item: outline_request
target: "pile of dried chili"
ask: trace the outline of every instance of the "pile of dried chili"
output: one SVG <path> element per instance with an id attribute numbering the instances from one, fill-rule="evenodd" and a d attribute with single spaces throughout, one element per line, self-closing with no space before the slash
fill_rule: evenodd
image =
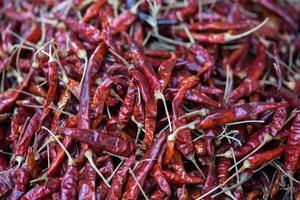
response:
<path id="1" fill-rule="evenodd" d="M 300 3 L 296 0 L 138 0 L 119 1 L 115 0 L 1 0 L 0 6 L 0 199 L 91 199 L 122 200 L 149 199 L 153 200 L 170 199 L 190 200 L 195 199 L 231 199 L 235 200 L 266 199 L 300 199 Z"/>

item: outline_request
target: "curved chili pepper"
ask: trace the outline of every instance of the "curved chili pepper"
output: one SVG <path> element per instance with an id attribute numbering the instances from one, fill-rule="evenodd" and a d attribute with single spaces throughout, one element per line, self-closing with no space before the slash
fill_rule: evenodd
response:
<path id="1" fill-rule="evenodd" d="M 40 110 L 34 114 L 34 115 L 31 119 L 26 129 L 26 130 L 17 146 L 16 153 L 17 156 L 24 156 L 26 153 L 30 144 L 32 138 L 34 134 L 39 128 L 44 120 L 50 112 L 50 109 L 48 108 L 43 109 L 45 110 Z"/>
<path id="2" fill-rule="evenodd" d="M 160 85 L 160 90 L 163 91 L 165 90 L 170 80 L 171 75 L 172 71 L 175 66 L 176 62 L 176 55 L 173 53 L 172 53 L 170 58 L 164 61 L 159 67 L 157 75 L 159 82 L 161 86 Z"/>
<path id="3" fill-rule="evenodd" d="M 65 135 L 70 137 L 74 139 L 76 139 L 89 145 L 89 147 L 98 152 L 102 150 L 103 150 L 119 155 L 123 156 L 127 156 L 134 152 L 136 148 L 134 143 L 121 139 L 117 137 L 113 137 L 102 132 L 98 132 L 94 130 L 89 129 L 69 128 L 63 128 L 59 130 Z"/>
<path id="4" fill-rule="evenodd" d="M 210 191 L 216 187 L 217 187 L 218 183 L 217 175 L 216 170 L 214 164 L 212 164 L 209 166 L 209 170 L 206 181 L 205 180 L 205 184 L 202 190 L 202 193 L 205 194 Z M 208 200 L 212 199 L 211 197 L 207 196 L 203 198 L 206 200 Z"/>
<path id="5" fill-rule="evenodd" d="M 21 199 L 22 200 L 36 200 L 44 198 L 60 189 L 61 179 L 59 178 L 50 178 L 52 179 L 48 179 L 47 182 L 36 186 L 27 192 Z"/>
<path id="6" fill-rule="evenodd" d="M 32 148 L 30 146 L 28 149 L 26 161 L 27 162 L 30 173 L 33 178 L 37 178 L 39 177 L 41 172 L 41 168 L 40 167 L 35 159 L 35 154 Z"/>
<path id="7" fill-rule="evenodd" d="M 68 166 L 61 183 L 61 199 L 72 199 L 76 198 L 78 182 L 78 175 L 79 177 L 78 171 L 76 166 L 70 165 Z"/>
<path id="8" fill-rule="evenodd" d="M 123 163 L 116 173 L 112 181 L 111 188 L 108 193 L 106 197 L 106 200 L 113 199 L 111 200 L 116 200 L 121 198 L 122 187 L 126 181 L 128 175 L 128 171 L 134 164 L 135 160 L 135 156 L 131 156 L 130 158 Z"/>
<path id="9" fill-rule="evenodd" d="M 141 92 L 143 98 L 145 102 L 145 115 L 146 115 L 145 119 L 145 123 L 146 133 L 143 141 L 143 145 L 146 146 L 150 146 L 153 140 L 154 131 L 155 131 L 156 120 L 155 120 L 157 112 L 157 105 L 154 96 L 153 91 L 152 93 L 150 87 L 145 77 L 142 73 L 136 70 L 131 71 L 131 73 L 134 80 L 137 84 Z"/>
<path id="10" fill-rule="evenodd" d="M 18 199 L 26 192 L 29 185 L 30 177 L 30 173 L 29 168 L 27 164 L 24 164 L 22 167 L 17 170 L 16 175 L 16 183 L 15 183 L 13 191 L 11 193 L 9 198 L 14 199 Z"/>
<path id="11" fill-rule="evenodd" d="M 103 40 L 101 33 L 97 28 L 89 24 L 82 22 L 81 23 L 71 18 L 63 17 L 57 14 L 55 14 L 57 18 L 64 22 L 68 27 L 70 30 L 77 34 L 83 40 L 93 44 L 97 44 L 101 41 Z"/>
<path id="12" fill-rule="evenodd" d="M 285 151 L 284 160 L 284 168 L 287 172 L 292 173 L 296 171 L 298 163 L 300 159 L 300 114 L 297 114 L 295 118 L 289 131 L 289 133 L 286 147 Z"/>
<path id="13" fill-rule="evenodd" d="M 191 89 L 186 92 L 185 96 L 187 100 L 197 103 L 206 104 L 206 105 L 214 107 L 219 108 L 223 107 L 223 104 L 220 102 L 214 100 L 205 95 L 201 90 L 195 89 Z"/>
<path id="14" fill-rule="evenodd" d="M 279 190 L 280 184 L 279 186 L 281 178 L 283 174 L 281 171 L 277 171 L 274 179 L 272 183 L 271 187 L 269 191 L 269 195 L 271 199 L 274 199 Z"/>
<path id="15" fill-rule="evenodd" d="M 246 20 L 245 21 L 241 21 L 234 23 L 230 22 L 222 21 L 203 22 L 195 22 L 189 25 L 188 26 L 189 30 L 194 31 L 208 31 L 206 30 L 215 31 L 223 31 L 232 30 L 250 28 L 253 23 L 252 21 Z"/>
<path id="16" fill-rule="evenodd" d="M 155 160 L 157 157 L 165 141 L 167 136 L 167 132 L 163 132 L 160 136 L 151 146 L 146 152 L 142 158 L 140 159 L 144 161 L 142 162 L 138 165 L 134 171 L 134 174 L 137 180 L 142 187 L 143 187 L 144 184 L 147 176 L 154 164 Z M 140 190 L 138 184 L 133 176 L 131 175 L 128 179 L 125 191 L 123 195 L 122 196 L 123 199 L 137 199 L 141 191 Z"/>
<path id="17" fill-rule="evenodd" d="M 251 156 L 245 160 L 241 169 L 245 169 L 249 168 L 254 169 L 269 161 L 278 157 L 284 153 L 285 147 L 286 146 L 281 146 L 274 149 L 269 150 L 261 153 L 257 153 Z"/>
<path id="18" fill-rule="evenodd" d="M 93 119 L 94 117 L 93 127 L 97 127 L 100 123 L 102 119 L 103 111 L 105 104 L 105 102 L 108 97 L 110 93 L 109 93 L 112 86 L 113 82 L 112 80 L 108 78 L 109 79 L 104 80 L 100 86 L 98 86 L 96 90 L 93 98 L 91 102 L 91 115 Z"/>
<path id="19" fill-rule="evenodd" d="M 2 197 L 6 194 L 12 189 L 14 188 L 14 185 L 16 181 L 15 176 L 15 170 L 9 170 L 9 171 L 0 175 L 0 197 Z"/>
<path id="20" fill-rule="evenodd" d="M 153 177 L 156 181 L 161 191 L 163 191 L 169 198 L 171 195 L 171 189 L 162 171 L 162 170 L 158 164 L 157 163 L 155 164 L 154 165 L 152 169 L 152 173 L 153 173 L 152 175 Z"/>
<path id="21" fill-rule="evenodd" d="M 114 34 L 120 33 L 126 30 L 133 24 L 137 17 L 135 13 L 134 13 L 129 10 L 124 10 L 120 15 L 112 20 L 110 24 L 111 29 Z"/>
<path id="22" fill-rule="evenodd" d="M 58 69 L 55 61 L 50 58 L 48 62 L 48 77 L 49 79 L 48 90 L 44 105 L 44 107 L 48 107 L 54 99 L 54 96 L 55 98 L 58 82 L 58 78 L 59 74 L 58 73 Z"/>
<path id="23" fill-rule="evenodd" d="M 186 119 L 182 118 L 181 120 L 179 116 L 183 115 L 183 111 L 181 107 L 183 102 L 185 93 L 199 81 L 199 79 L 197 78 L 190 78 L 184 86 L 182 86 L 175 97 L 172 102 L 173 116 L 173 125 L 175 130 L 179 127 L 186 125 Z M 176 146 L 180 152 L 184 155 L 189 159 L 193 159 L 195 151 L 193 144 L 192 139 L 191 133 L 189 129 L 184 129 L 186 130 L 179 131 L 176 137 Z M 174 143 L 174 141 L 168 141 L 168 145 L 167 150 L 165 156 L 165 162 L 168 163 L 173 156 L 174 155 L 174 151 L 171 143 Z"/>
<path id="24" fill-rule="evenodd" d="M 1 93 L 0 98 L 0 113 L 2 113 L 6 111 L 13 106 L 15 102 L 19 96 L 21 91 L 27 86 L 35 71 L 32 67 L 26 78 L 17 88 L 16 90 L 11 90 L 13 89 L 8 90 L 3 93 Z"/>
<path id="25" fill-rule="evenodd" d="M 91 199 L 89 200 L 95 199 L 96 192 L 95 185 L 96 177 L 96 173 L 95 171 L 89 163 L 86 163 L 86 164 L 80 174 L 79 180 L 78 199 L 82 199 L 80 200 L 87 199 Z"/>
<path id="26" fill-rule="evenodd" d="M 120 108 L 118 116 L 118 120 L 122 127 L 126 125 L 129 121 L 134 108 L 135 99 L 136 89 L 134 85 L 133 81 L 131 81 L 128 87 L 126 95 L 124 99 L 121 107 Z"/>
<path id="27" fill-rule="evenodd" d="M 103 0 L 99 0 L 95 2 L 90 6 L 89 6 L 85 13 L 83 17 L 83 22 L 88 23 L 93 17 L 97 16 L 97 15 L 99 12 L 101 8 L 105 3 L 105 1 Z"/>
<path id="28" fill-rule="evenodd" d="M 164 198 L 165 197 L 165 193 L 160 189 L 158 189 L 152 193 L 150 197 L 150 200 L 160 200 Z"/>
<path id="29" fill-rule="evenodd" d="M 273 2 L 269 0 L 258 0 L 258 2 L 259 4 L 273 12 L 283 18 L 292 28 L 296 30 L 298 29 L 298 25 L 297 24 L 293 19 L 293 18 L 288 15 L 284 10 L 285 9 L 281 8 Z"/>
<path id="30" fill-rule="evenodd" d="M 218 170 L 218 180 L 220 184 L 224 184 L 227 179 L 229 178 L 230 174 L 229 170 L 227 170 L 231 167 L 232 163 L 230 159 L 229 158 L 225 158 L 221 157 L 218 161 L 217 172 Z"/>

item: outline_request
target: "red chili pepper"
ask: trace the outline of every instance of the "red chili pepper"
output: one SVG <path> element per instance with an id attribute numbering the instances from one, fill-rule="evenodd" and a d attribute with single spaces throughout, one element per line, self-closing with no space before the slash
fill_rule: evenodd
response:
<path id="1" fill-rule="evenodd" d="M 297 95 L 282 87 L 279 87 L 277 91 L 280 96 L 285 100 L 290 103 L 293 107 L 295 107 L 299 109 L 300 107 L 300 100 Z"/>
<path id="2" fill-rule="evenodd" d="M 289 133 L 285 151 L 284 159 L 284 168 L 288 173 L 292 173 L 296 171 L 298 163 L 300 159 L 300 114 L 298 113 L 295 118 L 289 131 Z"/>
<path id="3" fill-rule="evenodd" d="M 60 16 L 61 15 L 55 14 L 57 18 L 64 22 L 68 27 L 68 28 L 79 36 L 82 40 L 93 44 L 97 44 L 101 41 L 103 40 L 101 33 L 97 28 L 89 24 L 87 24 L 83 22 L 79 22 L 74 19 Z"/>
<path id="4" fill-rule="evenodd" d="M 203 93 L 201 90 L 197 89 L 191 89 L 187 91 L 185 95 L 186 99 L 193 102 L 198 103 L 204 104 L 210 106 L 220 108 L 224 106 L 221 102 L 216 101 L 212 99 Z"/>
<path id="5" fill-rule="evenodd" d="M 26 153 L 30 144 L 32 138 L 34 134 L 39 128 L 44 120 L 50 112 L 50 109 L 48 108 L 43 109 L 45 110 L 40 110 L 36 113 L 34 115 L 31 119 L 20 141 L 17 146 L 16 153 L 16 155 L 21 157 L 25 156 Z"/>
<path id="6" fill-rule="evenodd" d="M 218 161 L 217 172 L 218 170 L 218 180 L 220 184 L 224 184 L 226 180 L 230 177 L 230 173 L 228 169 L 231 167 L 232 163 L 230 159 L 221 157 Z"/>
<path id="7" fill-rule="evenodd" d="M 58 69 L 55 61 L 51 58 L 49 58 L 48 65 L 48 79 L 49 77 L 48 89 L 47 96 L 45 100 L 44 106 L 45 108 L 49 106 L 52 102 L 54 99 L 56 93 L 58 82 L 58 78 L 59 74 L 58 73 Z"/>
<path id="8" fill-rule="evenodd" d="M 11 89 L 7 90 L 3 93 L 1 93 L 0 98 L 0 113 L 2 113 L 6 111 L 12 107 L 19 96 L 21 91 L 25 88 L 32 77 L 35 71 L 32 67 L 26 78 L 16 89 L 17 90 L 13 90 Z"/>
<path id="9" fill-rule="evenodd" d="M 72 199 L 76 198 L 78 182 L 78 175 L 79 177 L 78 171 L 76 166 L 70 165 L 68 166 L 61 183 L 61 199 Z"/>
<path id="10" fill-rule="evenodd" d="M 36 186 L 27 192 L 21 199 L 22 200 L 36 200 L 44 198 L 60 189 L 61 179 L 59 178 L 51 178 L 46 181 L 48 182 Z"/>
<path id="11" fill-rule="evenodd" d="M 170 58 L 164 61 L 159 67 L 157 75 L 159 82 L 161 86 L 160 85 L 160 90 L 163 91 L 166 89 L 170 80 L 171 75 L 172 71 L 175 66 L 176 62 L 176 55 L 172 53 Z"/>
<path id="12" fill-rule="evenodd" d="M 96 179 L 96 173 L 92 167 L 89 163 L 86 163 L 86 164 L 80 174 L 79 179 L 78 198 L 79 199 L 88 199 L 90 200 L 95 199 L 96 193 L 95 185 Z"/>
<path id="13" fill-rule="evenodd" d="M 96 90 L 93 98 L 91 102 L 91 116 L 94 120 L 93 125 L 93 127 L 97 127 L 100 123 L 102 119 L 105 102 L 108 97 L 110 93 L 109 93 L 113 83 L 114 82 L 110 79 L 108 78 L 102 82 L 100 86 L 98 86 Z"/>
<path id="14" fill-rule="evenodd" d="M 258 3 L 264 7 L 268 9 L 278 15 L 286 21 L 291 27 L 292 28 L 296 30 L 298 29 L 298 25 L 297 24 L 293 19 L 291 16 L 289 16 L 283 8 L 281 8 L 273 2 L 269 0 L 258 0 Z"/>
<path id="15" fill-rule="evenodd" d="M 111 188 L 109 191 L 107 196 L 106 197 L 107 200 L 112 199 L 112 200 L 116 200 L 121 198 L 122 188 L 126 181 L 128 174 L 129 168 L 131 168 L 134 164 L 135 160 L 135 156 L 131 156 L 130 158 L 123 163 L 116 173 L 112 181 Z"/>
<path id="16" fill-rule="evenodd" d="M 150 200 L 159 200 L 164 199 L 165 195 L 165 193 L 160 189 L 158 189 L 152 193 L 150 197 Z"/>
<path id="17" fill-rule="evenodd" d="M 169 197 L 171 196 L 171 189 L 166 179 L 160 166 L 156 163 L 156 165 L 155 163 L 152 169 L 152 175 L 153 177 L 156 181 L 160 189 L 164 193 Z"/>
<path id="18" fill-rule="evenodd" d="M 99 151 L 103 150 L 119 155 L 123 156 L 127 156 L 131 154 L 131 153 L 135 151 L 135 144 L 129 141 L 124 140 L 117 137 L 113 137 L 102 132 L 98 132 L 94 130 L 89 129 L 69 128 L 63 128 L 59 130 L 65 135 L 70 137 L 74 139 L 76 139 L 89 145 L 89 147 L 96 151 L 97 152 L 101 152 Z"/>
<path id="19" fill-rule="evenodd" d="M 154 164 L 155 160 L 157 157 L 165 141 L 167 136 L 167 132 L 163 132 L 160 136 L 151 146 L 146 152 L 142 158 L 141 157 L 142 162 L 135 168 L 134 173 L 135 178 L 134 179 L 133 175 L 129 176 L 124 194 L 122 196 L 123 199 L 137 199 L 141 191 L 140 191 L 137 181 L 136 183 L 136 179 L 143 188 L 144 184 L 147 176 Z"/>
<path id="20" fill-rule="evenodd" d="M 18 199 L 26 192 L 29 185 L 30 178 L 30 173 L 29 168 L 27 164 L 24 164 L 23 166 L 16 171 L 16 183 L 14 184 L 14 188 L 11 193 L 9 197 L 11 199 Z"/>
<path id="21" fill-rule="evenodd" d="M 124 99 L 121 107 L 120 108 L 118 116 L 118 120 L 122 128 L 123 127 L 129 122 L 129 121 L 134 108 L 135 101 L 136 89 L 134 84 L 133 81 L 131 81 L 128 87 L 126 95 Z"/>
<path id="22" fill-rule="evenodd" d="M 0 196 L 1 198 L 5 195 L 12 189 L 13 189 L 16 181 L 15 176 L 15 170 L 9 170 L 9 171 L 0 175 Z"/>
<path id="23" fill-rule="evenodd" d="M 189 25 L 188 28 L 189 30 L 194 31 L 225 31 L 230 30 L 243 29 L 251 27 L 252 24 L 253 26 L 253 22 L 249 20 L 244 20 L 246 21 L 241 21 L 234 23 L 221 21 L 203 22 L 195 22 Z"/>
<path id="24" fill-rule="evenodd" d="M 41 173 L 41 169 L 36 160 L 35 159 L 35 153 L 31 147 L 28 148 L 28 149 L 26 161 L 27 162 L 30 173 L 33 178 L 37 178 L 39 177 Z"/>
<path id="25" fill-rule="evenodd" d="M 202 193 L 205 194 L 213 189 L 218 186 L 218 182 L 216 170 L 214 164 L 212 164 L 209 166 L 209 170 L 206 181 L 205 180 L 205 184 L 202 190 Z M 212 199 L 211 197 L 207 196 L 202 199 L 208 200 Z"/>
<path id="26" fill-rule="evenodd" d="M 83 22 L 88 23 L 93 17 L 97 16 L 97 15 L 99 12 L 101 8 L 106 2 L 103 0 L 98 0 L 92 4 L 86 11 L 83 17 Z"/>
<path id="27" fill-rule="evenodd" d="M 274 149 L 269 150 L 261 153 L 257 153 L 251 156 L 247 159 L 245 160 L 241 169 L 247 169 L 249 168 L 254 169 L 280 156 L 284 153 L 285 147 L 286 146 L 281 146 Z"/>
<path id="28" fill-rule="evenodd" d="M 114 34 L 120 33 L 126 30 L 133 24 L 137 17 L 136 14 L 128 10 L 124 10 L 119 16 L 115 18 L 110 22 L 110 26 Z"/>

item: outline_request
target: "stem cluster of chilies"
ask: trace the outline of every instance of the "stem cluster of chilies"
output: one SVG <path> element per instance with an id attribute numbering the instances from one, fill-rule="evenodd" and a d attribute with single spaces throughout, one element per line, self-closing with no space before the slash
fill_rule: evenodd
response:
<path id="1" fill-rule="evenodd" d="M 29 200 L 51 199 L 126 200 L 149 199 L 154 200 L 171 199 L 190 200 L 231 199 L 235 200 L 254 199 L 300 199 L 300 35 L 299 31 L 300 17 L 300 3 L 293 0 L 226 0 L 219 1 L 201 0 L 129 0 L 125 1 L 109 0 L 46 0 L 24 1 L 2 0 L 0 6 L 0 199 Z"/>

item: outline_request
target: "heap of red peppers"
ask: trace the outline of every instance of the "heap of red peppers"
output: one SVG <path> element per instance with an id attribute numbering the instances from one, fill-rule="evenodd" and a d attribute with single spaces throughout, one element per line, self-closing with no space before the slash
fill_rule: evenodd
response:
<path id="1" fill-rule="evenodd" d="M 268 199 L 300 199 L 300 36 L 299 32 L 300 12 L 300 2 L 292 0 L 186 0 L 181 1 L 155 0 L 109 0 L 26 0 L 22 1 L 2 0 L 0 4 L 0 93 L 0 199 L 52 199 L 91 199 L 122 200 L 149 199 L 153 200 L 172 199 L 188 200 L 195 199 L 231 199 L 235 200 Z"/>

